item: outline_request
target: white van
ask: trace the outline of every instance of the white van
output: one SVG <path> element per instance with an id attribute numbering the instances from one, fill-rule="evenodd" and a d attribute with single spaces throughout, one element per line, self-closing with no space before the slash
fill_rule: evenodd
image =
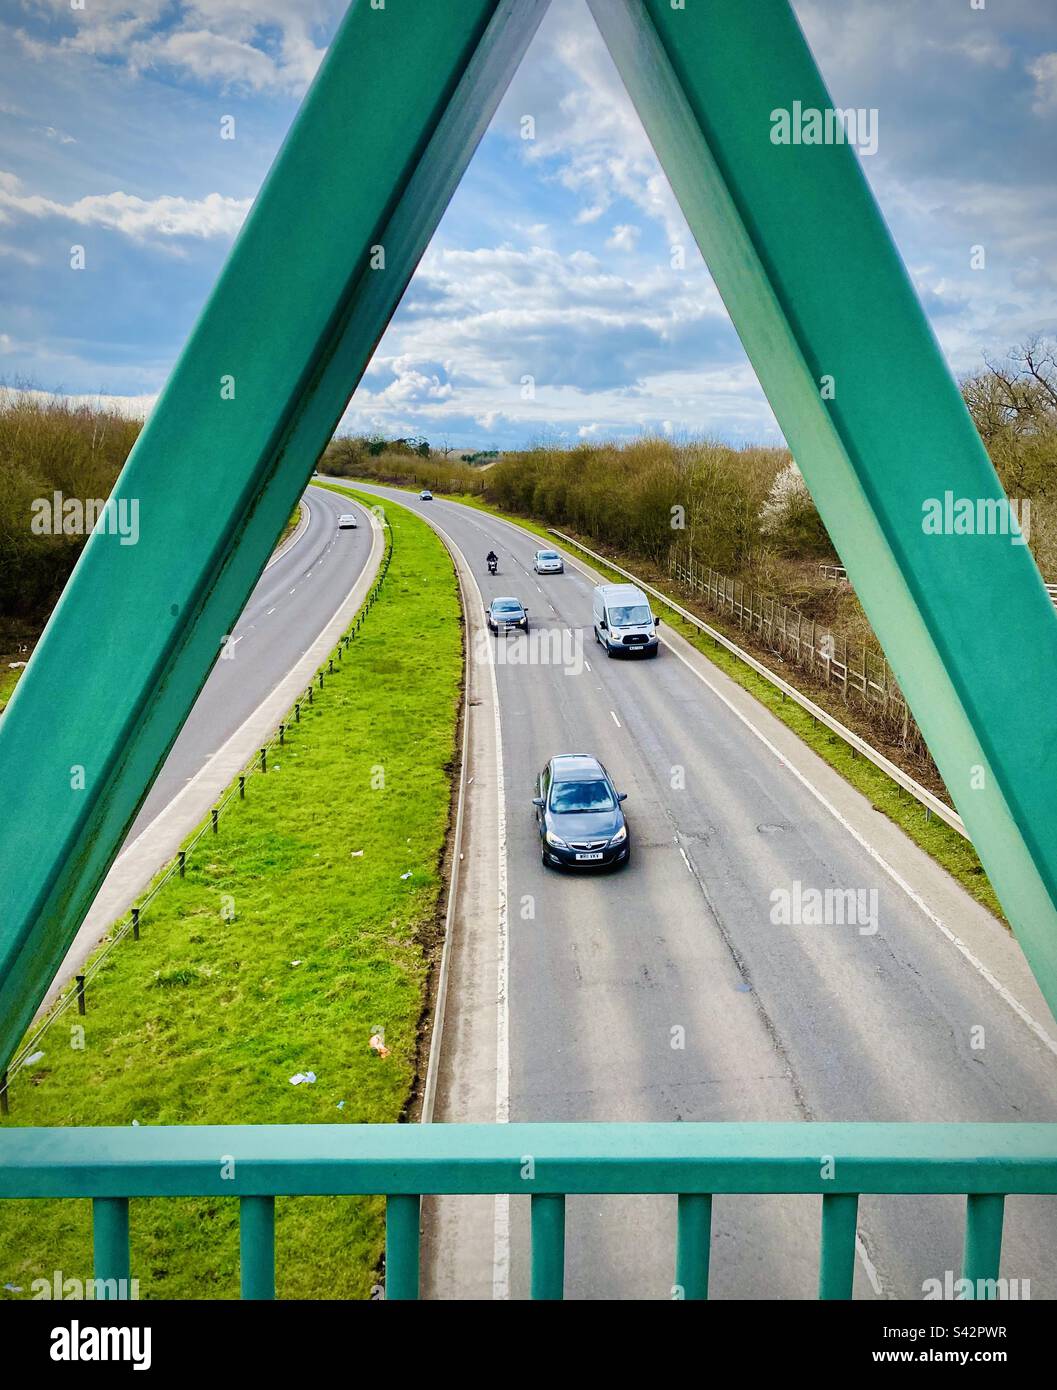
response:
<path id="1" fill-rule="evenodd" d="M 631 584 L 597 585 L 593 597 L 593 614 L 595 637 L 606 649 L 608 656 L 612 657 L 621 652 L 629 655 L 638 652 L 655 658 L 658 651 L 657 628 L 661 622 L 652 612 L 648 598 L 642 590 Z"/>

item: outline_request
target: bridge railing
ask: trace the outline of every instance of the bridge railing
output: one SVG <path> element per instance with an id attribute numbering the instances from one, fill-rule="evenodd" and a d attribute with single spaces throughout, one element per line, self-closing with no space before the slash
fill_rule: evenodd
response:
<path id="1" fill-rule="evenodd" d="M 241 1289 L 243 1298 L 275 1297 L 274 1201 L 276 1197 L 380 1194 L 386 1196 L 386 1297 L 412 1300 L 419 1295 L 420 1198 L 435 1194 L 527 1194 L 531 1201 L 531 1293 L 535 1299 L 560 1299 L 564 1293 L 566 1196 L 577 1194 L 669 1194 L 678 1202 L 673 1281 L 685 1299 L 707 1298 L 713 1194 L 821 1194 L 820 1298 L 851 1298 L 859 1194 L 962 1194 L 967 1196 L 963 1278 L 990 1297 L 999 1273 L 1005 1195 L 1057 1194 L 1057 1124 L 711 1123 L 546 1123 L 542 1124 L 206 1126 L 111 1128 L 6 1128 L 0 1132 L 0 1199 L 92 1199 L 96 1287 L 103 1291 L 130 1287 L 130 1203 L 139 1198 L 237 1197 L 240 1202 Z"/>

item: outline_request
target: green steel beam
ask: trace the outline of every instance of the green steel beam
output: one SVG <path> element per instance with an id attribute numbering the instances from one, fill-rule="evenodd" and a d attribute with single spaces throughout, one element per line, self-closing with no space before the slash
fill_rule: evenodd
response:
<path id="1" fill-rule="evenodd" d="M 0 1063 L 9 1056 L 51 979 L 349 397 L 545 8 L 548 0 L 465 0 L 457 6 L 394 0 L 381 10 L 355 0 L 181 358 L 113 493 L 142 504 L 139 544 L 125 547 L 117 536 L 93 535 L 0 726 L 0 884 Z M 926 535 L 922 503 L 946 494 L 996 503 L 1003 494 L 849 146 L 772 143 L 772 112 L 832 105 L 786 0 L 718 0 L 676 8 L 667 0 L 589 0 L 789 442 L 1048 1000 L 1057 1013 L 1057 805 L 1047 688 L 1057 664 L 1057 620 L 1027 550 L 998 535 Z"/>
<path id="2" fill-rule="evenodd" d="M 831 101 L 787 0 L 714 0 L 677 7 L 668 0 L 588 0 L 783 431 L 1052 1011 L 1057 1015 L 1057 770 L 1052 692 L 1057 668 L 1057 617 L 1029 552 L 1007 535 L 927 535 L 922 510 L 928 499 L 997 503 L 1004 495 L 850 144 L 772 143 L 773 113 L 832 109 Z"/>
<path id="3" fill-rule="evenodd" d="M 9 1057 L 59 966 L 130 825 L 347 403 L 550 0 L 464 0 L 448 6 L 429 0 L 392 0 L 382 9 L 354 0 L 185 349 L 112 493 L 141 505 L 138 545 L 99 532 L 91 537 L 0 724 L 0 1066 Z"/>
<path id="4" fill-rule="evenodd" d="M 833 1196 L 863 1193 L 972 1194 L 966 1267 L 988 1266 L 998 1230 L 989 1194 L 1057 1194 L 1057 1124 L 783 1123 L 688 1122 L 684 1123 L 548 1123 L 413 1125 L 156 1126 L 68 1129 L 19 1127 L 0 1129 L 0 1199 L 69 1197 L 252 1196 L 385 1194 L 397 1219 L 402 1271 L 409 1288 L 418 1195 L 445 1193 L 579 1194 L 670 1193 L 683 1198 L 685 1254 L 703 1274 L 707 1257 L 707 1217 L 703 1203 L 690 1219 L 690 1195 L 720 1193 L 800 1193 Z M 834 1236 L 854 1234 L 854 1204 L 830 1201 Z M 238 1154 L 236 1177 L 224 1176 L 216 1155 Z M 554 1237 L 556 1207 L 539 1220 Z M 533 1179 L 524 1179 L 525 1154 L 533 1155 Z"/>

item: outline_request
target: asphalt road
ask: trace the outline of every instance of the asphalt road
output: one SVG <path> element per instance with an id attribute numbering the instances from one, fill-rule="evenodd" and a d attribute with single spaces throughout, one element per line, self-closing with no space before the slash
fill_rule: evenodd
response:
<path id="1" fill-rule="evenodd" d="M 510 1121 L 697 1120 L 1057 1121 L 1057 1059 L 996 986 L 948 937 L 857 836 L 676 652 L 663 647 L 656 661 L 609 659 L 593 639 L 590 580 L 569 566 L 563 576 L 537 578 L 530 570 L 535 537 L 469 508 L 371 488 L 431 517 L 467 556 L 485 599 L 508 594 L 522 598 L 546 639 L 526 665 L 497 658 L 505 798 L 509 965 L 508 1012 Z M 675 1210 L 669 1198 L 582 1198 L 569 1200 L 566 1296 L 671 1298 Z M 716 1198 L 713 1218 L 712 1297 L 814 1297 L 818 1275 L 818 1198 Z M 599 755 L 627 799 L 634 855 L 628 868 L 602 877 L 543 869 L 530 799 L 538 769 L 559 751 Z M 932 1197 L 862 1198 L 855 1295 L 921 1298 L 924 1280 L 960 1270 L 964 1200 Z M 1032 1298 L 1057 1294 L 1057 1202 L 1046 1197 L 1008 1200 L 1002 1274 L 1030 1281 Z M 851 925 L 783 925 L 772 922 L 773 891 L 857 889 L 861 916 Z M 948 918 L 952 899 L 995 960 L 1012 960 L 1005 931 L 930 864 Z M 511 1237 L 511 1293 L 527 1295 L 527 1203 L 515 1198 Z M 918 879 L 923 856 L 890 827 Z M 490 579 L 483 559 L 490 547 L 500 555 L 500 574 Z M 1047 1013 L 1036 1014 L 1051 1036 L 1057 1031 Z"/>
<path id="2" fill-rule="evenodd" d="M 338 515 L 358 508 L 325 490 L 311 486 L 305 494 L 310 510 L 309 524 L 294 545 L 265 569 L 224 650 L 232 655 L 218 659 L 127 837 L 127 847 L 242 724 L 309 647 L 344 600 L 366 562 L 370 547 L 370 531 L 361 512 L 357 530 L 337 530 Z"/>

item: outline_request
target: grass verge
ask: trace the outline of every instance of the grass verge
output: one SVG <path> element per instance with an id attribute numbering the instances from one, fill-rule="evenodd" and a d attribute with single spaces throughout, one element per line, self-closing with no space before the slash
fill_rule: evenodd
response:
<path id="1" fill-rule="evenodd" d="M 452 563 L 436 534 L 404 508 L 392 507 L 393 561 L 377 602 L 344 660 L 315 695 L 266 775 L 247 780 L 247 796 L 197 848 L 183 880 L 173 877 L 154 901 L 138 942 L 127 939 L 111 953 L 90 989 L 87 1016 L 65 1015 L 41 1043 L 45 1056 L 12 1084 L 10 1124 L 47 1126 L 155 1124 L 393 1122 L 403 1117 L 413 1086 L 430 961 L 436 945 L 463 663 L 460 604 Z M 235 1297 L 238 1292 L 238 1201 L 136 1200 L 131 1215 L 132 1267 L 144 1298 Z M 322 1198 L 277 1201 L 277 1294 L 285 1298 L 369 1297 L 384 1244 L 382 1199 Z M 0 1279 L 31 1296 L 33 1279 L 92 1275 L 89 1202 L 0 1202 Z M 380 1029 L 391 1054 L 383 1060 L 368 1045 Z M 292 1086 L 291 1076 L 314 1071 L 316 1083 Z"/>
<path id="2" fill-rule="evenodd" d="M 686 639 L 711 662 L 752 695 L 800 737 L 812 749 L 870 801 L 873 807 L 899 826 L 910 839 L 952 875 L 969 894 L 1008 926 L 996 894 L 971 843 L 937 818 L 927 820 L 924 808 L 881 770 L 855 754 L 843 740 L 814 721 L 811 715 L 783 697 L 780 691 L 665 605 L 660 610 L 665 623 Z M 520 515 L 509 515 L 476 495 L 445 495 L 445 500 L 452 500 L 515 524 L 553 544 L 555 539 L 544 524 Z M 615 581 L 623 583 L 623 576 L 601 563 L 585 557 L 584 562 Z M 621 557 L 617 561 L 633 572 L 635 566 Z"/>

